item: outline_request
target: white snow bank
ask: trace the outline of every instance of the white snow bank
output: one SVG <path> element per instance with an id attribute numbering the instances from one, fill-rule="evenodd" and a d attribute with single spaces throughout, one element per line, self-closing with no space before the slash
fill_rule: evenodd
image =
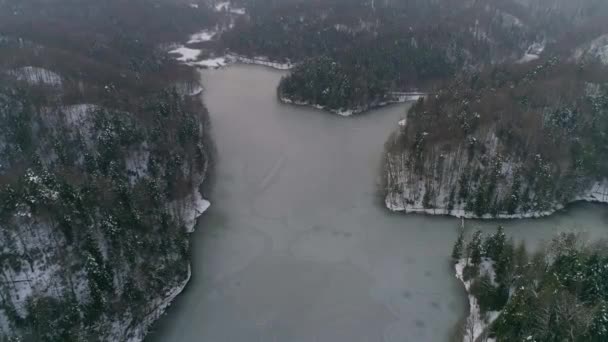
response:
<path id="1" fill-rule="evenodd" d="M 176 90 L 180 95 L 185 96 L 195 96 L 200 94 L 203 90 L 203 88 L 198 83 L 194 82 L 195 83 L 189 82 L 179 82 L 174 85 L 174 86 Z"/>
<path id="2" fill-rule="evenodd" d="M 222 67 L 228 65 L 229 61 L 224 57 L 218 57 L 214 58 L 211 58 L 198 61 L 189 63 L 189 65 L 196 66 L 211 68 L 217 68 Z"/>
<path id="3" fill-rule="evenodd" d="M 415 101 L 426 96 L 427 95 L 426 93 L 418 92 L 391 92 L 390 91 L 389 96 L 393 97 L 395 100 L 391 101 L 388 102 L 390 103 L 399 103 Z"/>
<path id="4" fill-rule="evenodd" d="M 543 41 L 541 42 L 536 42 L 532 44 L 528 47 L 527 52 L 529 54 L 539 55 L 542 54 L 545 49 L 546 43 L 547 42 Z"/>
<path id="5" fill-rule="evenodd" d="M 535 54 L 530 54 L 526 53 L 523 57 L 516 62 L 517 63 L 522 64 L 530 62 L 536 60 L 540 58 L 541 57 Z"/>
<path id="6" fill-rule="evenodd" d="M 317 104 L 313 104 L 306 101 L 295 101 L 285 97 L 279 97 L 280 101 L 286 104 L 290 104 L 300 106 L 306 106 L 321 110 L 325 110 L 338 115 L 346 117 L 363 112 L 363 110 L 357 109 L 354 110 L 350 109 L 349 110 L 343 109 L 338 110 L 325 108 L 325 107 Z"/>
<path id="7" fill-rule="evenodd" d="M 477 300 L 474 296 L 470 294 L 471 280 L 464 281 L 464 269 L 467 264 L 467 259 L 461 259 L 455 266 L 456 277 L 462 282 L 468 295 L 470 311 L 466 322 L 462 342 L 472 341 L 476 341 L 489 326 L 499 317 L 500 313 L 499 311 L 490 311 L 483 315 L 482 314 Z M 483 260 L 480 269 L 481 274 L 486 273 L 490 274 L 492 280 L 494 283 L 495 272 L 492 263 L 487 260 Z"/>
<path id="8" fill-rule="evenodd" d="M 530 62 L 539 59 L 541 55 L 545 48 L 545 43 L 544 41 L 542 42 L 536 42 L 530 45 L 527 50 L 523 57 L 516 62 L 521 64 Z"/>
<path id="9" fill-rule="evenodd" d="M 232 7 L 231 3 L 228 1 L 223 1 L 225 2 L 220 2 L 215 5 L 214 7 L 215 11 L 221 12 L 226 11 L 227 11 L 234 14 L 243 15 L 247 12 L 244 8 L 240 8 Z"/>
<path id="10" fill-rule="evenodd" d="M 224 2 L 220 2 L 216 4 L 214 8 L 215 8 L 216 11 L 222 11 L 227 10 L 230 6 L 230 2 L 228 1 Z"/>
<path id="11" fill-rule="evenodd" d="M 41 84 L 53 86 L 60 86 L 62 83 L 62 79 L 60 75 L 54 72 L 47 69 L 37 67 L 29 66 L 25 66 L 17 69 L 9 70 L 7 73 L 11 75 L 17 79 L 17 80 L 26 82 L 30 84 Z"/>
<path id="12" fill-rule="evenodd" d="M 187 233 L 193 233 L 198 217 L 202 215 L 210 206 L 210 202 L 204 199 L 200 193 L 197 184 L 194 188 L 192 192 L 184 198 L 174 201 L 168 204 L 169 211 L 178 222 L 185 227 Z"/>
<path id="13" fill-rule="evenodd" d="M 414 101 L 426 95 L 422 93 L 389 93 L 393 100 L 384 101 L 370 105 L 366 107 L 359 107 L 351 109 L 330 109 L 320 105 L 311 103 L 307 101 L 296 101 L 283 96 L 279 97 L 280 101 L 287 104 L 291 104 L 301 106 L 307 106 L 326 111 L 346 117 L 361 113 L 370 110 L 383 107 L 388 105 L 409 102 Z M 397 96 L 393 94 L 403 94 Z M 405 123 L 403 119 L 399 124 L 402 122 Z"/>
<path id="14" fill-rule="evenodd" d="M 190 44 L 204 42 L 212 40 L 215 35 L 217 34 L 217 30 L 202 30 L 202 31 L 195 33 L 191 35 L 189 41 L 186 43 Z"/>
<path id="15" fill-rule="evenodd" d="M 385 198 L 385 205 L 389 210 L 399 212 L 424 214 L 433 215 L 447 215 L 460 218 L 475 219 L 516 219 L 539 218 L 549 216 L 560 210 L 564 209 L 566 205 L 581 201 L 597 203 L 604 203 L 608 204 L 608 178 L 603 181 L 594 183 L 585 194 L 574 198 L 573 200 L 566 204 L 554 203 L 548 210 L 540 211 L 520 212 L 513 214 L 500 213 L 494 216 L 488 214 L 481 216 L 477 216 L 474 212 L 464 211 L 464 204 L 459 205 L 450 211 L 445 208 L 423 208 L 420 202 L 413 204 L 406 203 L 402 195 L 390 192 Z"/>
<path id="16" fill-rule="evenodd" d="M 196 60 L 200 54 L 201 51 L 197 49 L 193 49 L 182 46 L 170 51 L 168 53 L 180 55 L 180 56 L 176 58 L 178 61 L 185 62 L 189 62 L 196 61 Z"/>
<path id="17" fill-rule="evenodd" d="M 180 46 L 168 52 L 179 56 L 175 59 L 189 65 L 210 68 L 218 68 L 226 66 L 230 64 L 239 63 L 258 65 L 265 66 L 279 70 L 288 70 L 294 67 L 294 64 L 290 63 L 281 63 L 272 61 L 265 57 L 257 57 L 251 58 L 233 54 L 228 54 L 224 56 L 219 56 L 198 60 L 198 59 L 202 50 L 189 48 L 184 46 Z M 194 41 L 192 40 L 207 38 L 202 36 L 202 32 L 192 36 L 189 43 Z M 206 31 L 208 35 L 210 31 Z"/>
<path id="18" fill-rule="evenodd" d="M 232 13 L 240 15 L 244 15 L 246 12 L 247 11 L 243 8 L 231 8 L 229 11 Z"/>
<path id="19" fill-rule="evenodd" d="M 225 57 L 233 62 L 237 62 L 241 63 L 248 64 L 260 65 L 269 67 L 280 70 L 287 70 L 292 69 L 295 65 L 289 62 L 285 63 L 282 63 L 269 60 L 267 57 L 259 56 L 251 58 L 235 54 L 229 54 Z"/>

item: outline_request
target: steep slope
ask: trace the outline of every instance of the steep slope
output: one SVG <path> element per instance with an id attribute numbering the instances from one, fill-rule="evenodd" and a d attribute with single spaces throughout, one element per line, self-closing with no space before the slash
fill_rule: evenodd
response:
<path id="1" fill-rule="evenodd" d="M 190 276 L 188 234 L 193 231 L 196 219 L 209 205 L 199 190 L 210 166 L 207 112 L 201 102 L 197 75 L 189 68 L 177 64 L 166 52 L 164 45 L 204 26 L 206 9 L 196 10 L 187 4 L 159 1 L 153 4 L 148 1 L 47 1 L 29 0 L 17 3 L 0 3 L 0 126 L 0 261 L 0 339 L 32 341 L 141 341 L 150 326 L 184 287 Z"/>

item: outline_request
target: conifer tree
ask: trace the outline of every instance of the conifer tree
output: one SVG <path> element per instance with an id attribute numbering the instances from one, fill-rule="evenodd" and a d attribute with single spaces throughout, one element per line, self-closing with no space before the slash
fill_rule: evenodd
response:
<path id="1" fill-rule="evenodd" d="M 482 232 L 478 229 L 473 235 L 473 236 L 467 247 L 467 251 L 472 264 L 476 266 L 480 264 L 483 253 L 482 238 Z"/>
<path id="2" fill-rule="evenodd" d="M 462 258 L 462 254 L 464 246 L 464 229 L 461 225 L 458 232 L 458 236 L 455 244 L 454 245 L 452 253 L 452 261 L 457 262 Z"/>

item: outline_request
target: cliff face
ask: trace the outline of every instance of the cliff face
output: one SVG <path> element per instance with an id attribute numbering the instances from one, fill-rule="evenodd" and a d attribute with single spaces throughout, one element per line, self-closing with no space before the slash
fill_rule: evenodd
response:
<path id="1" fill-rule="evenodd" d="M 606 130 L 608 123 L 607 90 L 605 86 L 605 70 L 562 65 L 553 60 L 526 66 L 521 65 L 496 69 L 456 81 L 416 104 L 409 112 L 407 121 L 402 122 L 399 130 L 387 142 L 385 160 L 386 207 L 395 211 L 420 212 L 470 217 L 533 217 L 547 215 L 573 201 L 582 200 L 608 202 L 608 170 L 606 162 Z"/>

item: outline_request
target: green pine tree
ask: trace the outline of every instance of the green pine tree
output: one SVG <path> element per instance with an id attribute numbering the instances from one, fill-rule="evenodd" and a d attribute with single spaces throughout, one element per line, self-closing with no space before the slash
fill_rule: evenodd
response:
<path id="1" fill-rule="evenodd" d="M 482 232 L 478 229 L 473 235 L 473 236 L 467 247 L 467 251 L 472 264 L 476 266 L 480 264 L 483 253 L 482 238 Z"/>
<path id="2" fill-rule="evenodd" d="M 464 246 L 464 231 L 463 227 L 460 227 L 458 233 L 458 237 L 455 244 L 454 245 L 452 253 L 452 261 L 457 262 L 462 258 L 462 254 Z"/>

